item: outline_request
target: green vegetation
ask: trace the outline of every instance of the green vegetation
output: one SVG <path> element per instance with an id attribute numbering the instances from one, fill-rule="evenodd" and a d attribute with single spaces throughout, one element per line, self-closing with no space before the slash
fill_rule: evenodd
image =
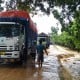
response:
<path id="1" fill-rule="evenodd" d="M 53 31 L 51 28 L 52 32 L 51 40 L 57 44 L 65 46 L 70 48 L 76 50 L 80 51 L 80 16 L 79 12 L 77 12 L 77 16 L 75 17 L 74 21 L 68 24 L 68 27 L 67 25 L 64 31 L 61 31 L 63 32 L 59 35 L 55 33 L 55 28 Z"/>
<path id="2" fill-rule="evenodd" d="M 38 13 L 39 10 L 40 12 L 40 10 L 48 15 L 51 13 L 53 13 L 54 17 L 59 21 L 62 27 L 61 32 L 62 30 L 62 34 L 60 35 L 57 34 L 58 29 L 56 28 L 52 28 L 51 31 L 52 29 L 51 37 L 52 41 L 53 41 L 58 44 L 66 46 L 72 49 L 75 49 L 79 51 L 80 49 L 80 0 L 8 0 L 5 2 L 5 6 L 6 10 L 15 10 L 15 9 L 28 11 L 34 15 Z M 2 8 L 1 4 L 4 3 L 4 0 L 0 0 L 0 11 L 2 11 L 4 7 L 4 5 Z M 48 6 L 46 8 L 44 4 L 45 2 Z M 74 21 L 71 20 L 74 19 Z"/>

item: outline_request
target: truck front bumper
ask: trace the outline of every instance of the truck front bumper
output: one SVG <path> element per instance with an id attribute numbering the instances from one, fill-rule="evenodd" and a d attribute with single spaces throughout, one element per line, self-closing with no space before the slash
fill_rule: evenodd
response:
<path id="1" fill-rule="evenodd" d="M 7 58 L 5 59 L 9 58 L 13 59 L 20 58 L 20 51 L 0 51 L 0 58 L 5 58 L 3 59 Z"/>

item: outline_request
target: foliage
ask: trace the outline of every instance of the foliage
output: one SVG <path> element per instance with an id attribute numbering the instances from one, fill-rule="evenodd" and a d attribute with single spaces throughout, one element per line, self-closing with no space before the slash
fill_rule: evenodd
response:
<path id="1" fill-rule="evenodd" d="M 2 8 L 1 3 L 3 3 L 3 0 L 0 0 L 0 11 L 4 10 L 3 9 L 3 6 Z"/>
<path id="2" fill-rule="evenodd" d="M 76 11 L 79 11 L 80 9 L 80 0 L 9 0 L 6 2 L 6 6 L 7 10 L 10 10 L 12 8 L 13 9 L 17 9 L 15 8 L 19 9 L 26 10 L 26 9 L 30 11 L 36 12 L 42 10 L 40 11 L 47 13 L 45 14 L 50 14 L 50 12 L 53 12 L 54 16 L 58 19 L 61 20 L 62 19 L 64 20 L 60 21 L 62 25 L 62 26 L 66 24 L 64 24 L 65 20 L 63 19 L 67 18 L 69 21 L 70 23 L 71 19 L 71 15 L 72 16 L 74 17 L 76 13 Z M 58 7 L 61 11 L 62 12 L 58 12 L 58 10 L 54 7 Z M 40 9 L 37 9 L 38 8 Z M 58 14 L 55 14 L 56 13 Z"/>
<path id="3" fill-rule="evenodd" d="M 51 27 L 51 30 L 53 34 L 57 34 L 59 29 L 57 28 L 59 27 Z"/>
<path id="4" fill-rule="evenodd" d="M 80 17 L 79 12 L 77 12 L 78 16 L 75 17 L 74 21 L 69 24 L 66 28 L 65 31 L 63 31 L 61 35 L 56 35 L 56 37 L 53 35 L 51 36 L 53 41 L 58 44 L 69 47 L 69 48 L 78 50 L 79 52 L 80 50 Z M 53 33 L 53 32 L 52 31 L 52 33 Z"/>
<path id="5" fill-rule="evenodd" d="M 77 11 L 79 11 L 80 9 L 80 0 L 10 0 L 6 1 L 6 10 L 12 10 L 16 9 L 25 10 L 26 12 L 26 10 L 34 14 L 37 14 L 38 10 L 39 12 L 40 10 L 48 15 L 52 12 L 53 13 L 55 18 L 59 20 L 62 26 L 62 31 L 64 31 L 68 23 L 70 23 L 72 20 L 72 16 L 74 19 L 76 15 L 77 17 Z M 67 19 L 67 24 L 66 22 Z"/>
<path id="6" fill-rule="evenodd" d="M 52 37 L 51 37 L 56 43 L 64 45 L 69 47 L 72 48 L 80 50 L 80 0 L 10 0 L 6 1 L 6 10 L 14 10 L 16 9 L 23 10 L 27 11 L 26 10 L 33 13 L 33 14 L 37 14 L 38 11 L 41 11 L 47 14 L 48 15 L 52 12 L 55 18 L 59 20 L 62 26 L 62 33 L 61 35 L 57 35 L 57 32 L 58 30 L 54 28 L 52 28 Z M 0 4 L 0 11 L 4 9 L 2 8 Z M 0 0 L 0 3 L 2 3 L 2 1 L 5 2 L 3 1 L 5 0 Z M 75 19 L 74 20 L 74 21 L 71 20 Z"/>
<path id="7" fill-rule="evenodd" d="M 8 0 L 10 1 L 6 1 L 6 10 L 8 11 L 9 10 L 13 10 L 17 8 L 16 4 L 16 0 Z"/>

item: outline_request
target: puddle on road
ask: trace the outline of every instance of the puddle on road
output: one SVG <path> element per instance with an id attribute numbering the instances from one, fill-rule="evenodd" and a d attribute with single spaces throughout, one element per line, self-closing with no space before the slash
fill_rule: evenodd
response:
<path id="1" fill-rule="evenodd" d="M 53 56 L 50 56 L 46 58 L 45 57 L 44 62 L 42 70 L 43 68 L 43 72 L 42 72 L 44 76 L 51 80 L 55 79 L 53 80 L 59 80 L 58 69 L 59 63 L 58 65 L 57 58 Z"/>
<path id="2" fill-rule="evenodd" d="M 72 80 L 72 76 L 70 74 L 64 67 L 60 66 L 59 68 L 59 72 L 60 80 Z"/>
<path id="3" fill-rule="evenodd" d="M 35 67 L 31 62 L 28 62 L 27 66 L 25 67 L 17 65 L 17 67 L 15 64 L 10 66 L 10 64 L 5 65 L 7 64 L 0 65 L 0 80 L 54 80 L 52 79 L 57 80 L 59 80 L 58 71 L 57 72 L 58 64 L 55 57 L 53 56 L 48 56 L 47 58 L 46 56 L 44 63 L 43 62 L 43 67 L 41 68 L 40 69 L 36 63 Z"/>
<path id="4" fill-rule="evenodd" d="M 37 64 L 36 64 L 34 68 L 30 67 L 29 66 L 29 70 L 28 68 L 29 72 L 27 70 L 26 73 L 29 73 L 29 75 L 27 78 L 26 76 L 27 80 L 61 80 L 59 78 L 58 69 L 59 65 L 56 57 L 52 56 L 48 56 L 48 57 L 45 56 L 44 62 L 42 68 L 39 68 Z M 33 72 L 32 73 L 32 71 L 33 71 Z M 30 75 L 30 73 L 31 73 L 31 74 Z"/>
<path id="5" fill-rule="evenodd" d="M 60 80 L 61 77 L 61 80 L 71 80 L 70 77 L 65 79 L 62 78 L 62 75 L 67 74 L 69 73 L 66 72 L 65 74 L 65 71 L 62 67 L 58 67 L 60 66 L 56 56 L 58 54 L 57 50 L 52 51 L 54 50 L 52 50 L 48 56 L 43 56 L 45 57 L 44 60 L 43 67 L 42 68 L 38 68 L 38 66 L 36 63 L 35 66 L 31 63 L 31 61 L 28 62 L 26 67 L 22 67 L 22 66 L 17 67 L 15 66 L 16 67 L 11 67 L 11 68 L 7 66 L 8 67 L 0 67 L 0 80 Z M 64 72 L 63 74 L 60 73 Z M 7 76 L 6 74 L 7 72 Z M 3 75 L 5 76 L 2 76 Z"/>

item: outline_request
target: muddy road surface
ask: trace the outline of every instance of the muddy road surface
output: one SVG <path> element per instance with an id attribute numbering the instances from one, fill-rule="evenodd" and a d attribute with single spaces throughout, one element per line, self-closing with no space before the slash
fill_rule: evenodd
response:
<path id="1" fill-rule="evenodd" d="M 0 64 L 0 80 L 62 80 L 60 78 L 59 71 L 59 67 L 60 67 L 57 57 L 58 54 L 62 54 L 66 51 L 62 48 L 54 45 L 51 45 L 48 51 L 49 53 L 48 57 L 45 53 L 44 58 L 44 62 L 42 68 L 39 68 L 37 62 L 34 64 L 32 64 L 32 60 L 31 59 L 29 60 L 28 61 L 25 68 L 23 65 L 15 64 L 6 63 L 4 64 Z"/>

